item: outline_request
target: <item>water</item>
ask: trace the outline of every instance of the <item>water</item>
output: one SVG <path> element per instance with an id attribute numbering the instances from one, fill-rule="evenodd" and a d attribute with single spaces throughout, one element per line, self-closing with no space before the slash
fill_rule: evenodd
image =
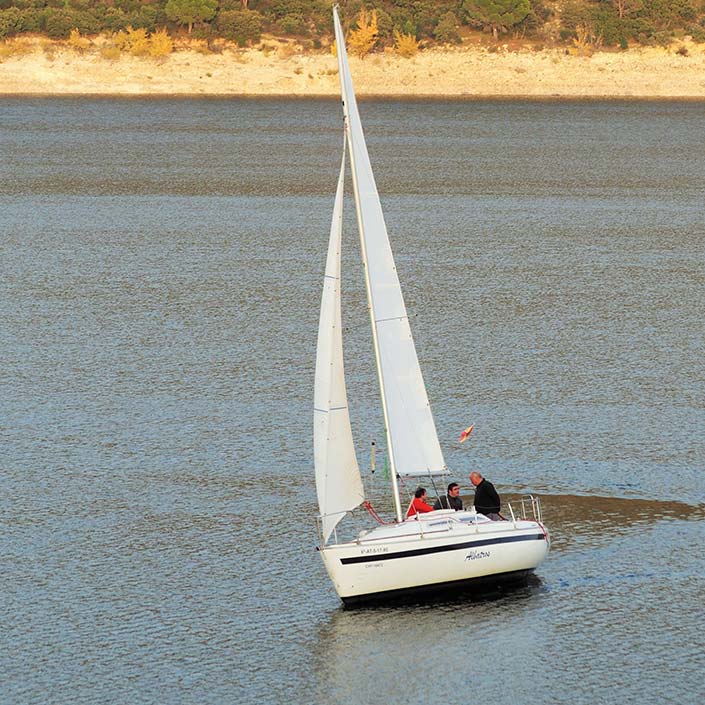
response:
<path id="1" fill-rule="evenodd" d="M 443 449 L 467 499 L 469 469 L 481 469 L 506 499 L 527 491 L 540 492 L 554 540 L 552 553 L 529 585 L 513 592 L 412 606 L 343 610 L 315 553 L 315 493 L 312 480 L 311 401 L 320 286 L 341 143 L 338 101 L 3 99 L 0 103 L 0 468 L 1 472 L 0 701 L 10 703 L 429 703 L 700 703 L 704 662 L 705 370 L 703 365 L 705 112 L 699 103 L 363 102 L 361 112 Z M 382 438 L 352 211 L 349 206 L 344 279 L 349 390 L 363 467 L 369 440 Z M 369 490 L 380 512 L 390 511 L 385 486 L 377 478 Z M 471 441 L 460 447 L 456 437 L 471 421 L 477 425 Z"/>

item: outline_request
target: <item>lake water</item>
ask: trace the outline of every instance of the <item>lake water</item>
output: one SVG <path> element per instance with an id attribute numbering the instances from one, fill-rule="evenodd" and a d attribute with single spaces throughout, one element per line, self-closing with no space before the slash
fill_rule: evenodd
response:
<path id="1" fill-rule="evenodd" d="M 447 462 L 469 501 L 468 472 L 480 468 L 505 497 L 538 492 L 554 542 L 549 558 L 525 587 L 488 596 L 383 608 L 343 609 L 314 550 L 316 505 L 312 465 L 312 384 L 321 284 L 342 136 L 338 101 L 2 99 L 0 107 L 0 702 L 14 704 L 381 703 L 620 704 L 702 703 L 705 662 L 705 338 L 705 106 L 678 102 L 362 102 L 361 111 L 422 367 Z M 348 205 L 344 265 L 346 349 L 352 417 L 362 467 L 367 469 L 369 441 L 383 441 L 352 206 Z M 365 472 L 370 495 L 383 515 L 391 510 L 385 483 Z M 469 422 L 477 425 L 471 441 L 461 446 L 456 437 Z"/>

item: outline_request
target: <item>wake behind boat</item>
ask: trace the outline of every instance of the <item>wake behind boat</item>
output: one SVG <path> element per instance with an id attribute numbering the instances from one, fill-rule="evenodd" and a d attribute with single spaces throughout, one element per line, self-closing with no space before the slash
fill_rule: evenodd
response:
<path id="1" fill-rule="evenodd" d="M 542 522 L 537 498 L 530 498 L 531 519 L 524 510 L 518 518 L 510 507 L 511 521 L 494 521 L 474 511 L 437 510 L 404 520 L 397 478 L 439 477 L 448 474 L 418 361 L 356 103 L 340 21 L 335 7 L 333 12 L 345 127 L 345 141 L 333 212 L 320 315 L 314 393 L 314 456 L 321 536 L 320 555 L 338 594 L 345 603 L 388 598 L 415 591 L 437 591 L 524 578 L 543 561 L 549 550 L 549 536 Z M 336 527 L 343 518 L 366 501 L 351 430 L 344 373 L 340 281 L 344 177 L 347 156 L 350 162 L 384 422 L 396 521 L 360 532 L 354 541 L 337 542 Z"/>

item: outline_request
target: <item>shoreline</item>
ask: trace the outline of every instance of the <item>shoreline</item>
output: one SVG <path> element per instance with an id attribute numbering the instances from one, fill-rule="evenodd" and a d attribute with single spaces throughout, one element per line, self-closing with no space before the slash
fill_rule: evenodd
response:
<path id="1" fill-rule="evenodd" d="M 489 99 L 604 100 L 705 100 L 705 46 L 681 41 L 688 53 L 679 55 L 674 48 L 636 48 L 618 52 L 600 51 L 588 56 L 563 48 L 509 50 L 501 47 L 496 50 L 477 47 L 426 50 L 409 59 L 387 52 L 349 60 L 359 98 L 477 100 Z M 261 49 L 227 49 L 211 55 L 195 48 L 179 49 L 160 61 L 126 55 L 114 60 L 104 59 L 97 51 L 79 53 L 61 44 L 26 39 L 18 52 L 0 56 L 0 96 L 28 97 L 69 96 L 153 97 L 338 98 L 339 92 L 336 58 L 329 53 L 304 54 L 294 45 L 283 43 Z"/>
<path id="2" fill-rule="evenodd" d="M 454 95 L 367 94 L 357 97 L 358 103 L 386 101 L 397 102 L 482 102 L 511 103 L 515 102 L 606 103 L 705 103 L 705 96 L 637 96 L 605 95 L 583 96 L 514 94 L 510 95 L 489 94 L 485 95 Z M 120 99 L 125 100 L 212 100 L 279 101 L 283 100 L 298 101 L 340 101 L 339 97 L 326 94 L 255 94 L 233 93 L 226 94 L 210 93 L 110 93 L 106 92 L 96 93 L 24 93 L 20 92 L 4 93 L 0 91 L 0 100 L 7 99 L 15 100 L 30 99 L 44 100 L 53 99 L 75 100 L 85 98 L 93 100 L 103 99 L 108 100 Z"/>

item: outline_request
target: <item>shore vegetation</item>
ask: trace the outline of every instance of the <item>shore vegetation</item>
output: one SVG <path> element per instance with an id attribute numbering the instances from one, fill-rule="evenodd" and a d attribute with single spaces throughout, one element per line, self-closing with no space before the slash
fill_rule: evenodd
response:
<path id="1" fill-rule="evenodd" d="M 600 49 L 625 49 L 631 46 L 665 46 L 686 38 L 697 43 L 705 42 L 705 0 L 338 0 L 344 27 L 354 52 L 361 56 L 386 50 L 409 54 L 431 47 L 460 44 L 487 45 L 528 42 L 536 48 L 565 46 L 582 52 Z M 101 36 L 113 39 L 120 33 L 144 32 L 143 49 L 150 41 L 162 51 L 185 38 L 206 41 L 209 47 L 216 47 L 219 41 L 233 42 L 241 47 L 258 45 L 264 34 L 292 40 L 307 52 L 327 51 L 334 42 L 330 0 L 0 0 L 0 41 L 24 35 L 39 35 L 48 39 L 68 41 L 74 49 L 86 51 L 85 38 Z M 400 51 L 400 36 L 406 48 Z"/>

